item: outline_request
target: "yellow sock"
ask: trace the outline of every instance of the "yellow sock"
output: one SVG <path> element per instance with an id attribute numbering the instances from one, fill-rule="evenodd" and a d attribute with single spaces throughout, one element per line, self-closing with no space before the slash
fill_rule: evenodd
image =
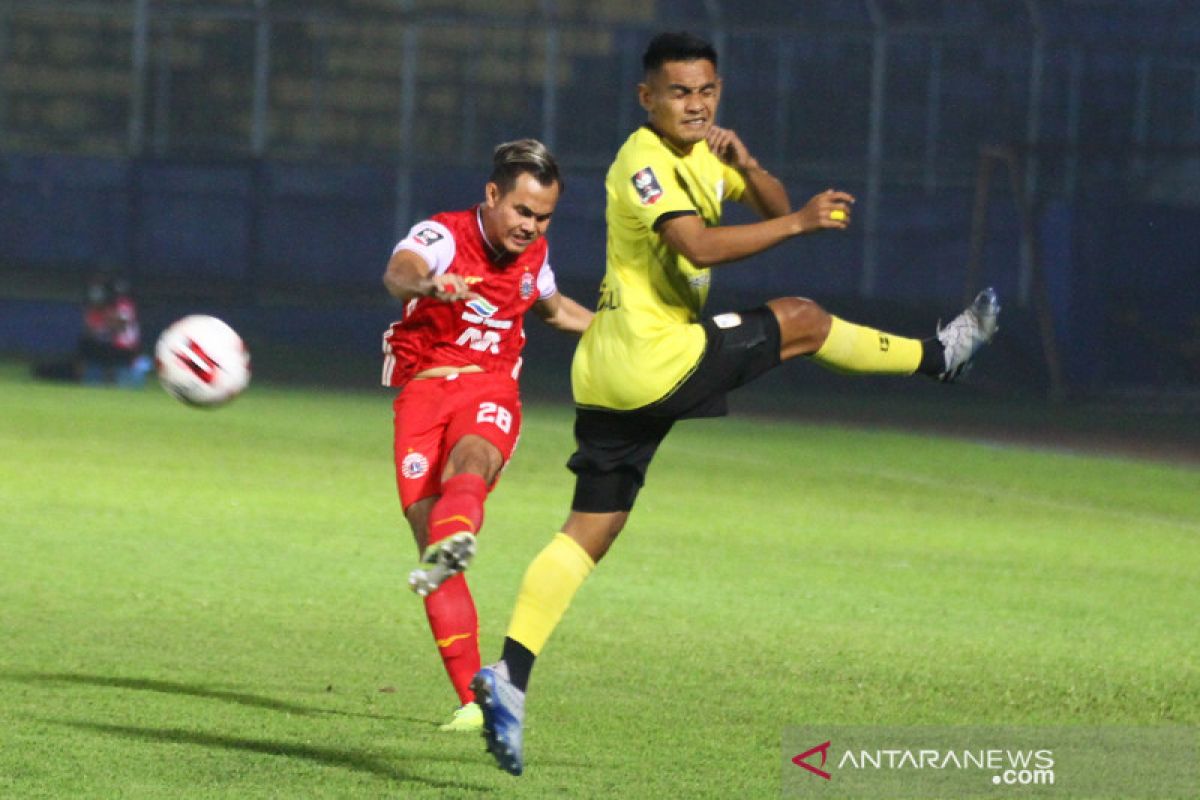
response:
<path id="1" fill-rule="evenodd" d="M 832 317 L 830 331 L 824 344 L 812 357 L 823 366 L 836 371 L 850 373 L 896 374 L 913 374 L 920 365 L 923 353 L 923 345 L 920 340 L 894 335 Z"/>
<path id="2" fill-rule="evenodd" d="M 531 563 L 524 575 L 507 635 L 536 655 L 540 653 L 550 635 L 562 617 L 576 592 L 595 566 L 594 562 L 578 543 L 563 533 L 558 533 Z"/>

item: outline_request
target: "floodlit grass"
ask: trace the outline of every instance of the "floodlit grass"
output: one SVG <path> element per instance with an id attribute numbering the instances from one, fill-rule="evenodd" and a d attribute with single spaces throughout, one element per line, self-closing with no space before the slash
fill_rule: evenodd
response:
<path id="1" fill-rule="evenodd" d="M 417 602 L 403 584 L 415 554 L 395 498 L 390 451 L 390 403 L 387 393 L 337 394 L 258 386 L 227 408 L 206 412 L 185 408 L 154 387 L 134 392 L 35 384 L 7 366 L 0 379 L 0 797 L 240 798 L 293 797 L 779 797 L 781 735 L 786 726 L 820 724 L 1032 724 L 1141 725 L 1200 723 L 1200 471 L 1193 468 L 1018 449 L 960 440 L 740 419 L 680 424 L 663 448 L 628 530 L 580 593 L 540 661 L 531 686 L 526 775 L 518 779 L 497 771 L 477 737 L 436 733 L 455 705 Z M 569 409 L 533 405 L 515 460 L 491 500 L 472 583 L 483 621 L 485 661 L 495 657 L 523 568 L 564 519 L 572 487 L 563 463 L 572 446 Z"/>

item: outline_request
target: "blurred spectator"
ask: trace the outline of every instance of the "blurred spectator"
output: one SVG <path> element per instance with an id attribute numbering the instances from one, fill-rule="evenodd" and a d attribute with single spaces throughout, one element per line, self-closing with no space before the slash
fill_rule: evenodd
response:
<path id="1" fill-rule="evenodd" d="M 96 276 L 89 282 L 83 318 L 84 328 L 78 347 L 82 382 L 89 384 L 115 383 L 122 386 L 141 386 L 148 368 L 148 360 L 141 351 L 141 335 L 136 306 L 126 280 Z"/>
<path id="2" fill-rule="evenodd" d="M 93 385 L 110 384 L 125 387 L 141 386 L 153 363 L 143 352 L 136 304 L 125 279 L 96 274 L 88 283 L 83 312 L 83 330 L 79 338 L 75 357 L 65 362 L 37 365 L 34 370 L 36 376 L 49 379 L 74 380 Z"/>

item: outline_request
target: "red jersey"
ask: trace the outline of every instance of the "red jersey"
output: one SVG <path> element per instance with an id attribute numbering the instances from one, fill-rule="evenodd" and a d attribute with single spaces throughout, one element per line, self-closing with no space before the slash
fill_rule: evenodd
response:
<path id="1" fill-rule="evenodd" d="M 134 352 L 140 349 L 140 328 L 137 317 L 136 307 L 131 297 L 120 295 L 106 303 L 97 305 L 89 304 L 84 312 L 84 325 L 88 338 L 98 342 L 104 342 L 117 349 Z"/>
<path id="2" fill-rule="evenodd" d="M 405 249 L 419 254 L 429 265 L 433 276 L 450 273 L 462 276 L 478 298 L 450 303 L 428 297 L 417 297 L 407 303 L 403 320 L 392 324 L 384 334 L 383 385 L 401 387 L 416 373 L 439 366 L 461 367 L 475 365 L 490 373 L 518 376 L 524 342 L 523 317 L 536 301 L 553 296 L 557 291 L 554 275 L 547 258 L 548 248 L 545 237 L 540 237 L 521 254 L 498 257 L 484 236 L 478 208 L 439 214 L 414 226 L 393 252 Z"/>

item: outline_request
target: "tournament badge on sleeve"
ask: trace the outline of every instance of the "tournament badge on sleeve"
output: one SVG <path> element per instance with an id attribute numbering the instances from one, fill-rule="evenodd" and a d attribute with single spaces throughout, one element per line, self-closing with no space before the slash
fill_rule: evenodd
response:
<path id="1" fill-rule="evenodd" d="M 652 205 L 662 196 L 663 191 L 651 167 L 647 167 L 640 170 L 633 176 L 632 181 L 643 205 Z"/>
<path id="2" fill-rule="evenodd" d="M 430 246 L 444 238 L 442 234 L 430 227 L 422 228 L 422 229 L 414 234 L 414 239 L 421 244 L 426 246 Z"/>

